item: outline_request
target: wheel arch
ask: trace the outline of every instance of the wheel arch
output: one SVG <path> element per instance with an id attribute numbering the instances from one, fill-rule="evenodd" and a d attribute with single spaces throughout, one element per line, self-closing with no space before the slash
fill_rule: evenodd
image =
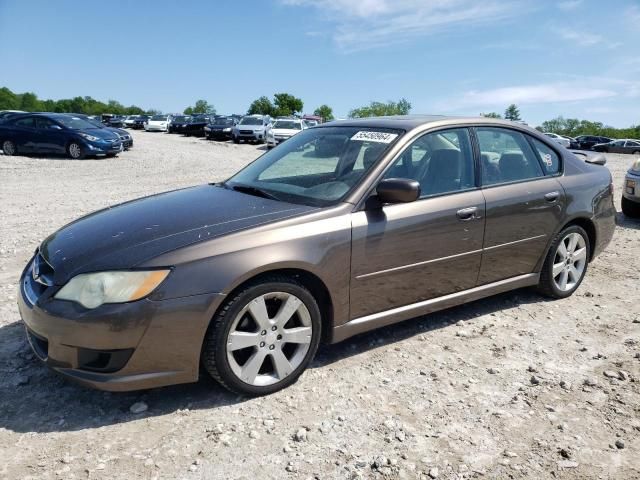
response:
<path id="1" fill-rule="evenodd" d="M 559 231 L 561 231 L 570 226 L 575 225 L 581 227 L 587 233 L 589 242 L 590 250 L 589 263 L 594 259 L 594 254 L 597 238 L 597 233 L 595 225 L 591 218 L 583 217 L 577 217 L 565 223 Z"/>
<path id="2" fill-rule="evenodd" d="M 309 290 L 317 302 L 320 310 L 322 327 L 321 338 L 321 343 L 330 343 L 334 324 L 334 304 L 328 288 L 323 280 L 315 274 L 306 269 L 291 267 L 293 268 L 277 268 L 260 272 L 243 280 L 235 286 L 226 294 L 227 298 L 233 298 L 241 290 L 248 286 L 264 282 L 274 277 L 286 277 L 296 281 Z M 213 314 L 212 319 L 224 306 L 224 301 Z"/>

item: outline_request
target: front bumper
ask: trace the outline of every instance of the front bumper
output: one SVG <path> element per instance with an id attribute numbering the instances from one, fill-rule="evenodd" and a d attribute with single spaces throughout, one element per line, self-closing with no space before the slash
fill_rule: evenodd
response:
<path id="1" fill-rule="evenodd" d="M 165 125 L 156 125 L 146 124 L 144 128 L 145 128 L 146 131 L 167 131 L 167 128 L 169 128 Z"/>
<path id="2" fill-rule="evenodd" d="M 21 278 L 18 300 L 19 311 L 25 325 L 29 342 L 35 354 L 52 370 L 86 386 L 106 391 L 129 391 L 197 381 L 201 346 L 210 320 L 225 296 L 214 293 L 158 301 L 144 300 L 122 304 L 111 304 L 88 310 L 73 302 L 56 300 L 51 297 L 59 287 L 42 287 L 38 283 L 35 287 L 28 267 Z"/>
<path id="3" fill-rule="evenodd" d="M 267 136 L 267 144 L 268 146 L 272 146 L 274 147 L 287 140 L 292 137 L 288 136 Z"/>
<path id="4" fill-rule="evenodd" d="M 636 174 L 630 171 L 629 170 L 625 176 L 622 191 L 622 196 L 629 200 L 640 203 L 640 174 Z"/>
<path id="5" fill-rule="evenodd" d="M 255 131 L 250 132 L 248 131 L 239 131 L 235 134 L 238 139 L 242 140 L 257 141 L 266 140 L 265 132 Z"/>
<path id="6" fill-rule="evenodd" d="M 123 143 L 119 140 L 114 142 L 91 142 L 85 140 L 84 144 L 85 146 L 85 151 L 87 155 L 103 155 L 116 154 L 122 151 L 124 147 Z"/>

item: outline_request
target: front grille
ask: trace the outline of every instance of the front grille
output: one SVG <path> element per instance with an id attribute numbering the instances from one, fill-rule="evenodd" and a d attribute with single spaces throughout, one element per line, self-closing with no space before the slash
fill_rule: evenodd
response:
<path id="1" fill-rule="evenodd" d="M 253 135 L 254 133 L 254 131 L 252 130 L 240 130 L 239 133 L 242 134 L 248 134 Z"/>
<path id="2" fill-rule="evenodd" d="M 27 303 L 33 306 L 48 287 L 53 285 L 53 279 L 54 273 L 53 269 L 44 259 L 39 252 L 32 260 L 28 267 L 23 279 L 22 291 Z"/>

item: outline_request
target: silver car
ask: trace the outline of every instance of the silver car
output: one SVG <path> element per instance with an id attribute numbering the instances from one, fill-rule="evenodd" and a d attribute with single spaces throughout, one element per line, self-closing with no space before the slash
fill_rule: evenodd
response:
<path id="1" fill-rule="evenodd" d="M 266 143 L 267 135 L 271 127 L 271 118 L 267 115 L 247 115 L 235 126 L 232 132 L 232 138 L 235 143 L 240 143 L 240 141 L 247 141 L 261 143 Z"/>
<path id="2" fill-rule="evenodd" d="M 627 216 L 635 218 L 640 218 L 640 158 L 637 158 L 632 164 L 625 177 L 622 194 L 622 211 Z"/>

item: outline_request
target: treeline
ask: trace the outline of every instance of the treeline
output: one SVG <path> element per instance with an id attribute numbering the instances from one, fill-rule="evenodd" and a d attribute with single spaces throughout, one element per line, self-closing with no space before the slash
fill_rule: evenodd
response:
<path id="1" fill-rule="evenodd" d="M 15 93 L 3 86 L 0 90 L 0 110 L 20 110 L 30 112 L 84 113 L 90 115 L 97 115 L 105 113 L 123 115 L 150 114 L 159 113 L 155 110 L 146 110 L 134 105 L 126 106 L 115 100 L 110 100 L 106 103 L 95 99 L 89 96 L 81 97 L 80 96 L 69 99 L 51 100 L 50 99 L 44 100 L 38 98 L 36 94 L 31 92 L 21 93 Z"/>

